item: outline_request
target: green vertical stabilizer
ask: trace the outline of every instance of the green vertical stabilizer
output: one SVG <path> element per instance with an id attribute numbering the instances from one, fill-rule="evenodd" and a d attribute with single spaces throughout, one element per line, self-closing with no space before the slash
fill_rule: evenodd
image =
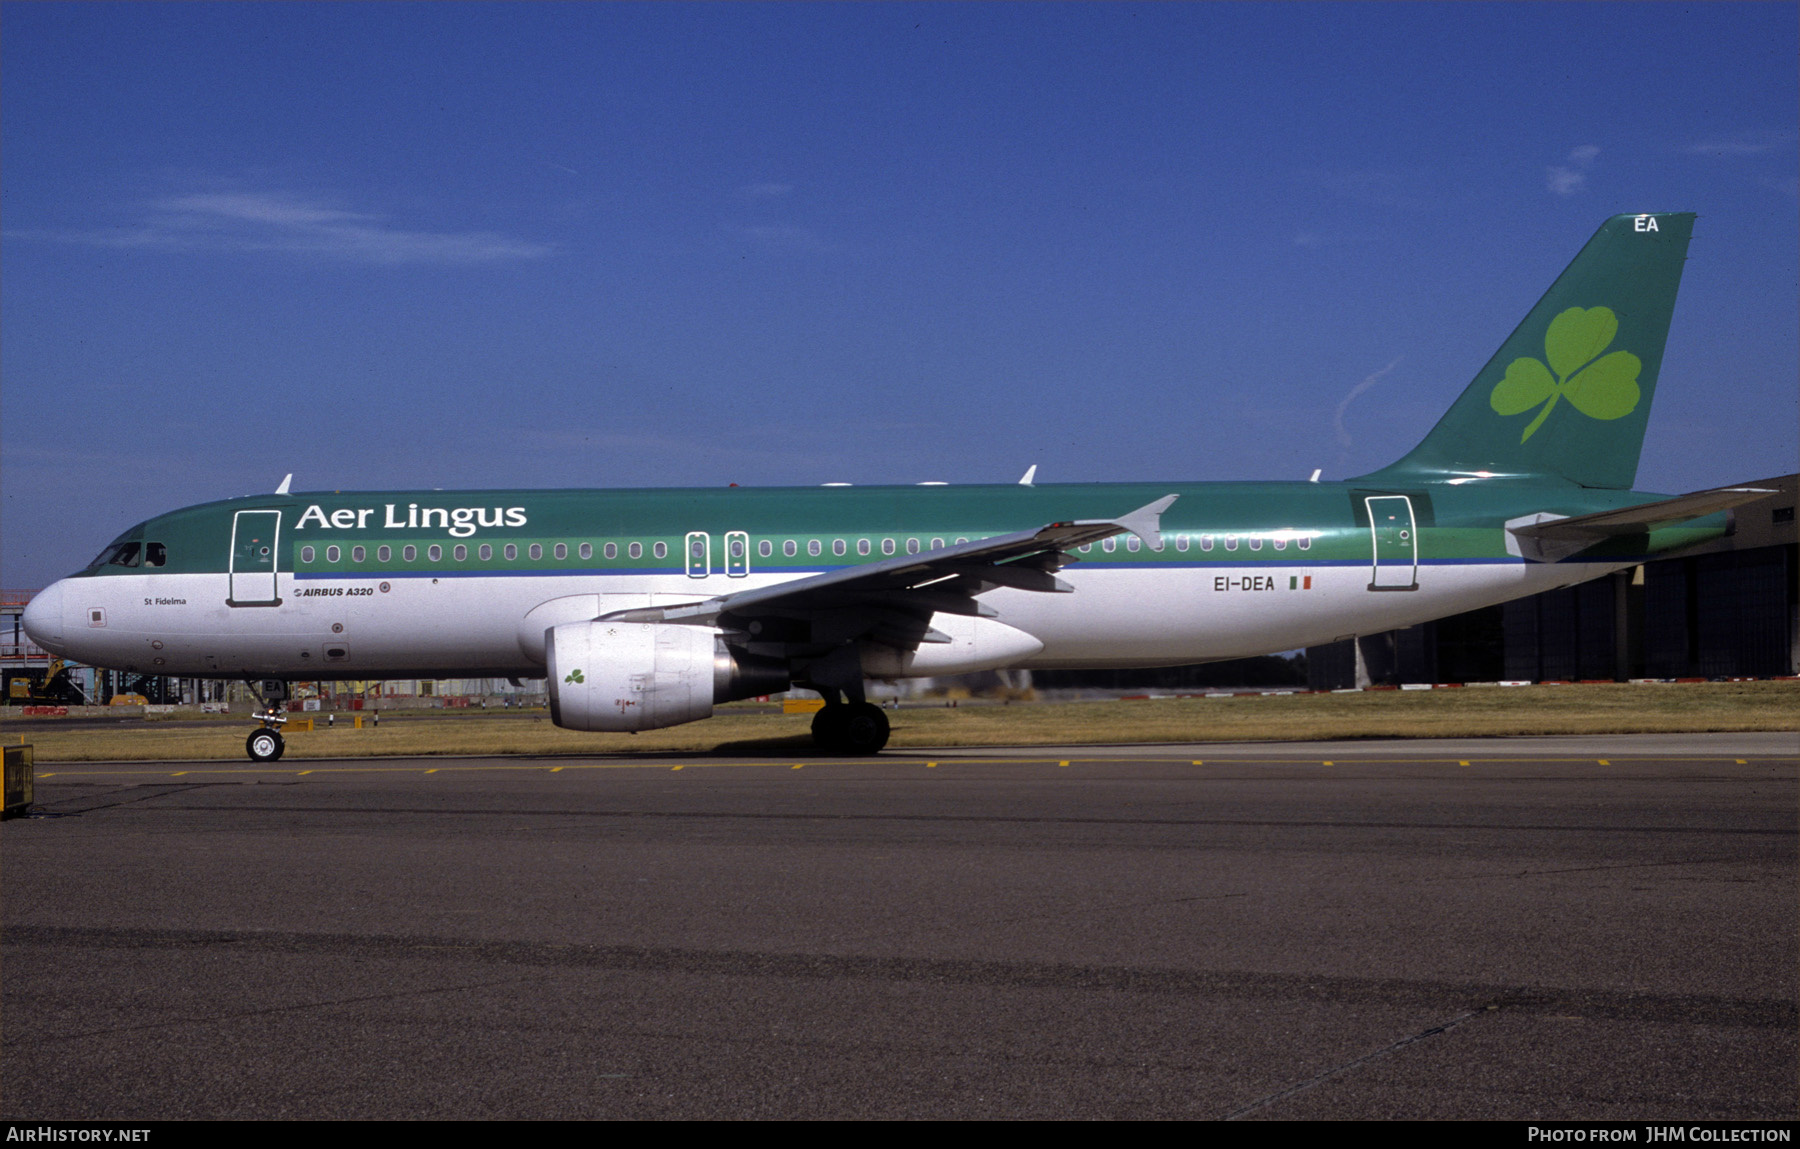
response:
<path id="1" fill-rule="evenodd" d="M 1614 216 L 1598 231 L 1424 440 L 1402 460 L 1363 479 L 1388 484 L 1516 478 L 1565 480 L 1586 487 L 1629 489 L 1633 484 L 1694 219 L 1693 212 Z"/>

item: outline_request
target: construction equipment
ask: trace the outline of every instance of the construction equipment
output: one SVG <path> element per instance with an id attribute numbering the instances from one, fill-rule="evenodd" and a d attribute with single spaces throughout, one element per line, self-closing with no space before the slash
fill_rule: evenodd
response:
<path id="1" fill-rule="evenodd" d="M 69 667 L 62 658 L 52 658 L 44 668 L 28 667 L 4 670 L 0 687 L 0 702 L 9 705 L 32 705 L 45 704 L 78 705 L 86 704 L 86 697 L 71 675 Z"/>

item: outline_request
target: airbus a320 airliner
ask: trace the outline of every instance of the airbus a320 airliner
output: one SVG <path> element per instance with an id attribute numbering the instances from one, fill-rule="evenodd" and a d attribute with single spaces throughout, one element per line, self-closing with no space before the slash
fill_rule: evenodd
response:
<path id="1" fill-rule="evenodd" d="M 719 703 L 804 685 L 825 696 L 811 730 L 824 750 L 874 754 L 888 741 L 887 717 L 865 699 L 864 682 L 1002 668 L 1122 668 L 1187 664 L 1267 653 L 1389 630 L 1598 577 L 1728 531 L 1729 509 L 1763 493 L 1729 488 L 1670 498 L 1632 490 L 1694 215 L 1618 215 L 1604 224 L 1419 446 L 1393 465 L 1348 481 L 742 489 L 318 492 L 229 499 L 176 511 L 131 527 L 84 569 L 37 594 L 22 619 L 33 641 L 63 657 L 130 672 L 249 680 L 265 703 L 246 748 L 257 761 L 281 757 L 280 702 L 291 680 L 546 676 L 553 721 L 583 731 L 640 731 L 708 718 Z"/>

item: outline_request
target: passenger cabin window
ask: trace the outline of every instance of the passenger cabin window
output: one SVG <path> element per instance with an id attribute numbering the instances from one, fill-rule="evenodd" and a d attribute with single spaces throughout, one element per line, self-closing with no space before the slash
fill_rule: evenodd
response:
<path id="1" fill-rule="evenodd" d="M 906 552 L 909 554 L 916 554 L 920 552 L 920 541 L 915 538 L 909 538 L 906 542 Z"/>
<path id="2" fill-rule="evenodd" d="M 771 541 L 767 540 L 760 540 L 758 546 L 758 551 L 759 557 L 772 557 L 773 553 L 773 546 Z"/>
<path id="3" fill-rule="evenodd" d="M 871 541 L 865 538 L 857 540 L 857 553 L 862 556 L 868 556 L 871 552 Z"/>
<path id="4" fill-rule="evenodd" d="M 487 544 L 483 544 L 479 546 L 477 553 L 479 558 L 484 561 L 492 560 L 493 555 L 493 550 L 491 545 Z"/>
<path id="5" fill-rule="evenodd" d="M 402 550 L 402 556 L 405 561 L 410 562 L 415 561 L 417 557 L 417 548 L 413 545 L 405 545 Z"/>
<path id="6" fill-rule="evenodd" d="M 1310 550 L 1311 537 L 1303 535 L 1298 540 L 1299 549 L 1304 550 Z"/>
<path id="7" fill-rule="evenodd" d="M 1263 541 L 1261 536 L 1252 535 L 1248 539 L 1249 549 L 1252 551 L 1261 551 Z"/>
<path id="8" fill-rule="evenodd" d="M 1104 552 L 1108 553 L 1112 553 L 1116 551 L 1117 541 L 1116 537 L 1110 537 L 1103 540 L 1101 544 Z"/>
<path id="9" fill-rule="evenodd" d="M 309 545 L 301 547 L 301 562 L 309 564 L 315 562 L 315 552 L 313 547 Z"/>
<path id="10" fill-rule="evenodd" d="M 466 545 L 459 545 L 453 547 L 453 559 L 459 562 L 466 561 L 468 554 L 468 550 Z"/>
<path id="11" fill-rule="evenodd" d="M 439 562 L 442 558 L 442 546 L 434 544 L 428 547 L 428 559 L 432 562 Z"/>
<path id="12" fill-rule="evenodd" d="M 787 557 L 796 557 L 798 548 L 796 541 L 790 539 L 783 542 L 783 554 Z"/>
<path id="13" fill-rule="evenodd" d="M 555 558 L 560 560 L 568 558 L 568 549 L 566 545 L 560 543 L 555 545 L 553 553 Z"/>
<path id="14" fill-rule="evenodd" d="M 1234 534 L 1229 534 L 1225 536 L 1225 549 L 1228 551 L 1236 551 L 1238 544 L 1238 537 Z"/>
<path id="15" fill-rule="evenodd" d="M 609 560 L 617 558 L 618 550 L 617 545 L 609 542 L 603 545 L 603 554 L 604 558 Z"/>
<path id="16" fill-rule="evenodd" d="M 819 557 L 822 553 L 822 544 L 820 540 L 814 539 L 808 541 L 807 546 L 808 555 L 812 557 Z"/>
<path id="17" fill-rule="evenodd" d="M 341 557 L 341 549 L 335 545 L 326 547 L 326 561 L 334 564 L 339 562 Z"/>
<path id="18" fill-rule="evenodd" d="M 1278 551 L 1282 551 L 1286 549 L 1287 543 L 1286 537 L 1278 535 L 1272 539 L 1274 549 Z"/>
<path id="19" fill-rule="evenodd" d="M 1137 552 L 1141 546 L 1141 541 L 1136 535 L 1130 535 L 1125 538 L 1127 550 L 1131 552 Z"/>
<path id="20" fill-rule="evenodd" d="M 846 540 L 839 538 L 832 541 L 832 551 L 834 556 L 844 556 L 847 552 Z"/>
<path id="21" fill-rule="evenodd" d="M 1202 551 L 1209 552 L 1214 549 L 1214 536 L 1210 534 L 1204 534 L 1200 536 L 1200 546 Z"/>
<path id="22" fill-rule="evenodd" d="M 392 554 L 392 550 L 390 546 L 384 545 L 377 548 L 377 559 L 381 562 L 387 562 L 391 560 Z"/>
<path id="23" fill-rule="evenodd" d="M 360 563 L 366 560 L 366 547 L 359 545 L 352 547 L 351 553 L 352 561 Z"/>
<path id="24" fill-rule="evenodd" d="M 1189 549 L 1190 542 L 1188 534 L 1177 535 L 1176 546 L 1178 552 L 1186 553 Z"/>
<path id="25" fill-rule="evenodd" d="M 518 547 L 514 544 L 506 544 L 504 547 L 504 556 L 506 560 L 511 561 L 516 560 L 518 556 Z"/>
<path id="26" fill-rule="evenodd" d="M 529 558 L 535 560 L 541 560 L 543 556 L 543 550 L 541 544 L 531 544 L 528 549 Z"/>
<path id="27" fill-rule="evenodd" d="M 892 555 L 896 553 L 896 545 L 895 540 L 888 538 L 882 539 L 881 548 L 883 555 Z"/>
<path id="28" fill-rule="evenodd" d="M 933 537 L 930 543 L 930 549 L 934 550 L 939 549 L 943 549 L 944 545 L 944 539 L 937 537 Z"/>
<path id="29" fill-rule="evenodd" d="M 582 560 L 591 559 L 593 555 L 593 549 L 591 544 L 587 543 L 581 543 L 578 549 L 578 555 Z"/>
<path id="30" fill-rule="evenodd" d="M 668 553 L 668 548 L 665 542 L 659 541 L 653 544 L 653 554 L 655 558 L 660 559 L 666 558 Z"/>
<path id="31" fill-rule="evenodd" d="M 641 559 L 643 552 L 642 544 L 637 542 L 633 542 L 628 545 L 627 550 L 628 557 L 632 559 Z"/>

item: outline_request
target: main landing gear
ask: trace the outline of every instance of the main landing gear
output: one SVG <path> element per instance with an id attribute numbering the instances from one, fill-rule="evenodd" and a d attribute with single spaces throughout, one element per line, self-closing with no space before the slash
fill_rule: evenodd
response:
<path id="1" fill-rule="evenodd" d="M 803 668 L 803 673 L 795 676 L 794 684 L 818 691 L 827 704 L 815 714 L 812 729 L 815 745 L 829 753 L 852 755 L 874 755 L 886 745 L 890 732 L 888 718 L 879 707 L 866 701 L 858 646 L 846 643 Z"/>
<path id="2" fill-rule="evenodd" d="M 847 703 L 831 702 L 816 713 L 812 726 L 814 742 L 820 749 L 833 753 L 852 755 L 872 755 L 880 751 L 888 742 L 890 727 L 886 715 L 877 705 L 864 701 Z"/>
<path id="3" fill-rule="evenodd" d="M 281 758 L 285 749 L 285 743 L 279 728 L 288 721 L 279 704 L 287 698 L 287 682 L 280 680 L 265 680 L 260 683 L 248 679 L 251 690 L 263 707 L 251 717 L 261 723 L 261 728 L 251 733 L 246 740 L 246 749 L 251 760 L 259 762 L 274 762 Z"/>

